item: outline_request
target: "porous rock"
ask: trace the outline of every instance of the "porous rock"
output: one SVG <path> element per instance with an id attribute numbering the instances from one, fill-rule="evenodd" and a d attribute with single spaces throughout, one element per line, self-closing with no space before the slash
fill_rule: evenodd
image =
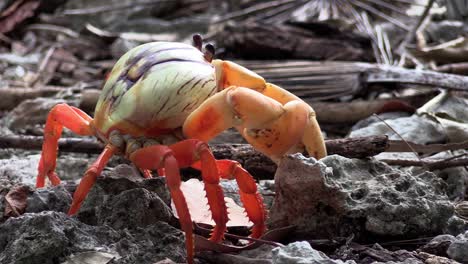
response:
<path id="1" fill-rule="evenodd" d="M 450 245 L 447 250 L 447 253 L 449 257 L 462 263 L 468 263 L 468 231 L 466 231 L 466 232 L 457 236 L 455 241 L 453 241 Z"/>
<path id="2" fill-rule="evenodd" d="M 11 263 L 46 264 L 59 263 L 60 259 L 74 252 L 90 250 L 99 248 L 104 251 L 109 250 L 106 246 L 105 241 L 113 241 L 118 239 L 118 233 L 107 227 L 92 227 L 81 223 L 75 219 L 66 216 L 65 214 L 56 212 L 43 212 L 36 214 L 25 214 L 16 218 L 10 218 L 0 226 L 0 263 Z"/>
<path id="3" fill-rule="evenodd" d="M 115 230 L 107 226 L 90 226 L 80 222 L 75 218 L 69 217 L 62 213 L 49 211 L 38 213 L 28 213 L 16 218 L 11 218 L 4 223 L 0 225 L 0 263 L 43 264 L 62 263 L 66 257 L 74 253 L 88 251 L 99 251 L 112 253 L 119 256 L 108 263 L 120 264 L 137 263 L 150 264 L 168 258 L 178 262 L 185 261 L 185 244 L 182 232 L 163 222 L 156 222 L 143 228 Z"/>
<path id="4" fill-rule="evenodd" d="M 272 252 L 273 263 L 276 264 L 355 264 L 356 262 L 352 260 L 344 262 L 341 260 L 334 260 L 330 258 L 322 252 L 319 251 L 312 248 L 308 242 L 303 241 L 292 243 L 284 247 L 278 247 L 273 249 Z"/>
<path id="5" fill-rule="evenodd" d="M 329 156 L 318 162 L 312 158 L 306 158 L 299 154 L 295 154 L 286 157 L 282 160 L 275 176 L 276 186 L 276 197 L 270 213 L 271 227 L 296 225 L 298 234 L 307 236 L 320 237 L 348 236 L 354 234 L 357 240 L 373 240 L 380 237 L 393 238 L 404 238 L 421 237 L 440 234 L 447 225 L 447 220 L 453 215 L 454 209 L 445 193 L 446 184 L 432 173 L 426 172 L 418 175 L 414 175 L 394 169 L 384 163 L 373 160 L 366 160 L 350 159 L 335 155 Z"/>
<path id="6" fill-rule="evenodd" d="M 37 189 L 28 196 L 27 200 L 26 213 L 32 213 L 37 212 L 48 211 L 67 212 L 72 201 L 72 198 L 70 194 L 63 185 L 60 185 L 49 188 L 43 188 Z"/>
<path id="7" fill-rule="evenodd" d="M 166 186 L 164 177 L 157 177 L 150 179 L 143 179 L 133 167 L 125 164 L 121 164 L 109 172 L 103 173 L 103 177 L 99 177 L 95 184 L 87 196 L 80 209 L 78 216 L 80 220 L 88 224 L 97 225 L 103 225 L 105 224 L 117 229 L 123 228 L 144 227 L 156 221 L 160 221 L 169 222 L 172 217 L 172 212 L 170 208 L 170 196 Z"/>

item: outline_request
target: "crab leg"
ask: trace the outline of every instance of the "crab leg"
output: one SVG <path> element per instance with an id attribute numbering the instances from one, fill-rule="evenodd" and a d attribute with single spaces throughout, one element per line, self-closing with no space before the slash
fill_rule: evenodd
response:
<path id="1" fill-rule="evenodd" d="M 193 263 L 194 251 L 193 230 L 191 217 L 188 208 L 185 198 L 180 188 L 181 184 L 181 179 L 179 171 L 179 166 L 173 152 L 169 147 L 161 145 L 153 145 L 148 147 L 142 148 L 130 154 L 130 160 L 139 168 L 145 170 L 153 170 L 163 168 L 165 169 L 166 181 L 176 208 L 182 230 L 185 232 L 186 239 L 187 263 Z"/>
<path id="2" fill-rule="evenodd" d="M 227 207 L 224 200 L 224 195 L 221 187 L 219 184 L 220 179 L 217 166 L 217 163 L 207 144 L 199 140 L 193 139 L 188 139 L 169 146 L 174 152 L 174 154 L 178 161 L 181 167 L 189 167 L 195 162 L 199 160 L 200 165 L 199 168 L 202 173 L 202 178 L 205 185 L 205 189 L 207 196 L 208 202 L 213 219 L 216 224 L 212 232 L 210 239 L 211 241 L 218 242 L 224 238 L 224 233 L 227 228 L 226 224 L 228 221 Z"/>
<path id="3" fill-rule="evenodd" d="M 235 179 L 239 187 L 240 198 L 246 211 L 248 217 L 254 224 L 251 231 L 252 231 L 251 237 L 258 238 L 266 231 L 265 221 L 267 216 L 262 197 L 258 192 L 256 183 L 252 175 L 245 170 L 237 161 L 229 160 L 216 160 L 216 164 L 221 178 L 231 180 Z M 192 165 L 193 168 L 200 169 L 200 161 Z"/>
<path id="4" fill-rule="evenodd" d="M 65 104 L 58 104 L 52 108 L 47 118 L 47 119 L 44 131 L 44 141 L 42 149 L 42 153 L 38 168 L 38 175 L 36 185 L 37 188 L 44 187 L 46 174 L 53 185 L 57 185 L 61 182 L 55 171 L 57 154 L 58 142 L 62 132 L 64 126 L 65 127 L 80 135 L 93 135 L 93 130 L 90 125 L 92 118 L 79 109 Z"/>
<path id="5" fill-rule="evenodd" d="M 109 144 L 105 148 L 97 159 L 88 169 L 85 173 L 78 186 L 74 194 L 72 204 L 69 210 L 68 214 L 73 215 L 77 213 L 83 201 L 90 190 L 96 181 L 97 177 L 99 176 L 111 157 L 117 152 L 117 148 Z"/>

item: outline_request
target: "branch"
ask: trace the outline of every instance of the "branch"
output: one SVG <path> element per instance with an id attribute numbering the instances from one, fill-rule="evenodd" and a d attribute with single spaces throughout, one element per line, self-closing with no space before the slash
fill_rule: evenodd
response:
<path id="1" fill-rule="evenodd" d="M 387 159 L 379 160 L 385 162 L 390 165 L 407 166 L 412 166 L 425 167 L 432 171 L 433 170 L 439 170 L 452 167 L 464 166 L 468 166 L 468 158 L 459 158 L 461 159 L 445 160 L 415 160 L 391 159 Z"/>
<path id="2" fill-rule="evenodd" d="M 387 136 L 372 136 L 368 137 L 362 137 L 325 140 L 327 150 L 329 155 L 335 154 L 350 158 L 363 158 L 373 156 L 383 152 L 412 152 L 411 147 L 415 152 L 428 154 L 451 150 L 464 149 L 468 149 L 468 141 L 458 143 L 436 144 L 424 145 L 398 140 L 388 140 Z M 59 149 L 63 152 L 70 152 L 94 154 L 100 154 L 103 148 L 103 144 L 93 139 L 87 138 L 61 138 L 59 141 Z M 0 148 L 14 148 L 30 150 L 41 150 L 43 141 L 43 137 L 32 136 L 0 135 Z M 250 144 L 212 144 L 210 145 L 217 158 L 232 158 L 236 152 L 241 152 L 246 153 L 243 155 L 257 156 L 264 155 L 254 150 Z M 407 147 L 409 143 L 411 148 Z"/>

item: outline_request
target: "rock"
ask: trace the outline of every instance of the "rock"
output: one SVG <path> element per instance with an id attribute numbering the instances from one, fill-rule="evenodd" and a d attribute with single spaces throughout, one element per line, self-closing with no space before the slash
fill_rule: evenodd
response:
<path id="1" fill-rule="evenodd" d="M 425 245 L 420 248 L 419 250 L 425 252 L 435 255 L 442 256 L 447 256 L 447 250 L 450 245 L 455 241 L 457 240 L 454 236 L 446 234 L 442 235 L 440 235 L 435 237 L 429 242 Z"/>
<path id="2" fill-rule="evenodd" d="M 454 167 L 452 168 L 448 168 L 441 170 L 437 170 L 433 171 L 435 175 L 444 180 L 447 185 L 447 194 L 450 200 L 455 201 L 462 201 L 465 199 L 466 191 L 467 190 L 466 186 L 468 179 L 468 171 L 463 167 Z M 429 160 L 440 160 L 451 159 L 455 156 L 463 154 L 464 150 L 457 151 L 447 151 L 441 152 L 426 158 Z M 418 174 L 423 173 L 426 169 L 422 167 L 403 167 L 402 170 L 407 170 L 413 174 Z M 414 160 L 414 155 L 410 158 Z"/>
<path id="3" fill-rule="evenodd" d="M 40 157 L 39 155 L 30 155 L 20 158 L 16 157 L 12 157 L 8 159 L 0 159 L 0 174 L 2 178 L 7 179 L 11 182 L 27 184 L 33 186 L 35 183 L 35 178 L 37 175 L 37 168 Z"/>
<path id="4" fill-rule="evenodd" d="M 466 232 L 457 236 L 455 241 L 453 241 L 450 245 L 447 250 L 447 255 L 451 258 L 462 263 L 468 263 L 468 231 L 466 231 Z"/>
<path id="5" fill-rule="evenodd" d="M 355 124 L 352 126 L 351 131 L 353 131 L 370 126 L 372 124 L 376 123 L 381 122 L 382 119 L 388 121 L 386 120 L 391 120 L 399 118 L 411 116 L 408 112 L 386 112 L 384 113 L 378 114 L 378 117 L 374 115 L 368 117 L 359 121 Z"/>
<path id="6" fill-rule="evenodd" d="M 40 154 L 35 154 L 33 155 L 29 155 L 18 157 L 14 156 L 7 159 L 0 159 L 0 174 L 11 181 L 34 186 L 36 182 L 37 170 L 40 158 Z M 82 177 L 87 168 L 93 161 L 93 157 L 89 157 L 88 155 L 82 155 L 74 154 L 72 155 L 69 154 L 60 156 L 57 160 L 57 167 L 56 171 L 59 177 L 64 180 L 78 179 Z"/>
<path id="7" fill-rule="evenodd" d="M 454 260 L 444 257 L 433 255 L 423 252 L 419 252 L 418 255 L 418 259 L 422 259 L 424 260 L 424 264 L 460 264 L 460 263 Z"/>
<path id="8" fill-rule="evenodd" d="M 98 179 L 83 203 L 78 214 L 79 219 L 85 223 L 95 225 L 109 225 L 114 228 L 118 229 L 123 228 L 144 227 L 156 221 L 160 221 L 169 222 L 172 217 L 172 212 L 170 208 L 170 196 L 165 183 L 165 178 L 160 177 L 149 179 L 143 179 L 135 168 L 125 164 L 121 164 L 111 171 L 103 173 L 103 177 L 99 177 Z"/>
<path id="9" fill-rule="evenodd" d="M 303 241 L 292 243 L 284 247 L 278 247 L 273 249 L 272 252 L 273 263 L 276 264 L 341 264 L 343 263 L 350 264 L 357 263 L 354 261 L 348 261 L 344 262 L 341 260 L 335 260 L 331 259 L 323 253 L 312 248 L 308 242 Z"/>
<path id="10" fill-rule="evenodd" d="M 185 262 L 186 253 L 185 248 L 185 239 L 183 233 L 179 230 L 174 228 L 166 223 L 158 221 L 143 228 L 138 227 L 130 230 L 126 229 L 118 231 L 123 235 L 113 246 L 122 258 L 114 261 L 109 262 L 109 264 L 125 264 L 142 263 L 152 264 L 158 261 L 168 258 L 178 263 Z"/>
<path id="11" fill-rule="evenodd" d="M 137 226 L 146 226 L 158 221 L 170 222 L 172 215 L 172 213 L 170 209 L 158 195 L 143 188 L 137 188 L 128 190 L 114 196 L 109 197 L 97 213 L 98 225 L 108 225 L 116 229 L 129 228 Z"/>
<path id="12" fill-rule="evenodd" d="M 272 250 L 275 246 L 265 244 L 255 249 L 249 250 L 243 250 L 240 252 L 235 254 L 219 253 L 207 251 L 203 251 L 196 254 L 198 258 L 204 260 L 209 263 L 218 263 L 241 264 L 272 264 Z"/>
<path id="13" fill-rule="evenodd" d="M 354 234 L 357 240 L 372 241 L 382 237 L 399 239 L 406 239 L 420 237 L 425 237 L 442 233 L 447 224 L 447 220 L 453 215 L 454 209 L 445 193 L 446 187 L 443 181 L 430 172 L 414 175 L 394 169 L 384 163 L 373 160 L 366 160 L 350 159 L 335 155 L 324 158 L 319 162 L 312 158 L 305 158 L 300 153 L 284 157 L 275 176 L 276 186 L 276 195 L 273 207 L 270 212 L 270 221 L 273 228 L 282 226 L 297 225 L 297 233 L 305 236 L 322 237 L 348 236 Z"/>
<path id="14" fill-rule="evenodd" d="M 26 213 L 35 213 L 44 211 L 48 211 L 67 212 L 72 201 L 72 197 L 62 184 L 51 188 L 45 188 L 37 189 L 28 196 L 27 200 Z"/>
<path id="15" fill-rule="evenodd" d="M 185 246 L 183 233 L 163 222 L 156 222 L 143 228 L 115 230 L 107 226 L 90 226 L 82 223 L 62 213 L 54 212 L 43 212 L 39 213 L 28 213 L 16 218 L 11 218 L 4 223 L 0 225 L 0 263 L 32 264 L 37 263 L 43 264 L 62 263 L 67 256 L 78 252 L 93 251 L 106 252 L 113 255 L 120 256 L 108 262 L 116 264 L 137 263 L 149 264 L 169 258 L 177 262 L 183 262 L 185 258 Z"/>
<path id="16" fill-rule="evenodd" d="M 435 122 L 429 119 L 415 115 L 413 116 L 387 120 L 386 123 L 382 122 L 373 123 L 369 126 L 352 131 L 349 136 L 352 137 L 356 137 L 380 135 L 387 135 L 392 140 L 401 140 L 400 135 L 406 140 L 415 143 L 423 144 L 438 143 L 442 143 L 447 139 L 443 128 Z M 399 135 L 395 134 L 393 130 L 397 131 Z"/>
<path id="17" fill-rule="evenodd" d="M 16 218 L 10 218 L 0 226 L 0 263 L 11 263 L 46 264 L 59 263 L 62 258 L 71 253 L 90 250 L 97 250 L 98 248 L 102 251 L 111 250 L 106 245 L 105 241 L 112 241 L 117 240 L 119 236 L 117 232 L 107 227 L 94 227 L 88 226 L 79 222 L 75 219 L 68 217 L 64 214 L 55 212 L 44 212 L 36 214 L 25 214 Z"/>

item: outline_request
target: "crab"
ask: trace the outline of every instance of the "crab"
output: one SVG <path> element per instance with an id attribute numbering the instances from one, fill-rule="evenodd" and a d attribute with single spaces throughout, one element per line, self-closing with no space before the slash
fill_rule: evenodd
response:
<path id="1" fill-rule="evenodd" d="M 326 156 L 325 144 L 313 109 L 295 95 L 273 84 L 267 82 L 259 75 L 233 62 L 214 59 L 214 47 L 208 43 L 203 50 L 200 35 L 194 35 L 194 45 L 171 42 L 154 42 L 141 45 L 127 52 L 117 61 L 106 81 L 96 107 L 94 119 L 78 108 L 64 104 L 55 105 L 48 115 L 44 131 L 44 139 L 36 184 L 37 188 L 44 187 L 47 176 L 52 185 L 57 185 L 61 182 L 55 171 L 58 142 L 64 127 L 79 135 L 87 136 L 94 135 L 106 145 L 97 159 L 86 171 L 74 194 L 68 215 L 77 214 L 81 204 L 111 157 L 115 155 L 123 155 L 142 171 L 144 177 L 152 177 L 152 170 L 165 175 L 167 184 L 178 215 L 181 227 L 186 237 L 187 263 L 193 263 L 194 252 L 193 225 L 185 198 L 180 188 L 181 184 L 180 168 L 191 167 L 201 171 L 209 206 L 215 223 L 210 240 L 220 242 L 224 237 L 228 215 L 222 189 L 219 184 L 220 179 L 237 180 L 241 199 L 247 215 L 252 223 L 251 236 L 258 239 L 266 230 L 266 211 L 254 179 L 238 162 L 230 160 L 215 160 L 207 142 L 226 129 L 233 127 L 256 149 L 277 162 L 287 153 L 305 150 L 316 159 Z"/>

